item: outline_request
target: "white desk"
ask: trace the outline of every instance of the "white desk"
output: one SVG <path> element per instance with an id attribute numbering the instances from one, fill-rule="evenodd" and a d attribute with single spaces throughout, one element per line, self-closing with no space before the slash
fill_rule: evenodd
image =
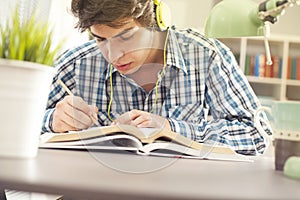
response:
<path id="1" fill-rule="evenodd" d="M 174 159 L 157 157 L 143 156 L 139 156 L 131 154 L 103 153 L 89 154 L 91 153 L 83 151 L 51 150 L 40 149 L 38 156 L 34 159 L 27 160 L 17 159 L 0 159 L 0 188 L 37 192 L 57 194 L 63 194 L 71 199 L 103 199 L 107 200 L 116 199 L 141 199 L 145 200 L 168 199 L 281 199 L 300 199 L 300 181 L 289 179 L 280 172 L 274 170 L 273 159 L 259 159 L 252 163 L 244 162 L 211 161 L 205 160 Z M 121 172 L 106 166 L 109 165 L 122 170 L 137 171 L 148 171 L 152 169 L 167 166 L 167 167 L 147 173 L 140 173 L 136 174 Z M 96 159 L 96 155 L 101 156 Z"/>

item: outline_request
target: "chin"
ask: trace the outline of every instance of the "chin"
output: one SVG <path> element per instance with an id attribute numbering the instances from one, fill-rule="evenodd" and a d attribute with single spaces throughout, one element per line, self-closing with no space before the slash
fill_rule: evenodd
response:
<path id="1" fill-rule="evenodd" d="M 120 71 L 121 74 L 126 75 L 130 75 L 136 73 L 140 68 L 141 67 L 137 67 L 130 69 L 126 71 Z"/>

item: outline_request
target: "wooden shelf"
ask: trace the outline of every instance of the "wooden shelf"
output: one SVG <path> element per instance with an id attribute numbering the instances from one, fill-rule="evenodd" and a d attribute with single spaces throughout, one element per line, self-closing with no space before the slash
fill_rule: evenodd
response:
<path id="1" fill-rule="evenodd" d="M 272 78 L 260 77 L 250 76 L 246 76 L 249 82 L 255 83 L 270 84 L 278 85 L 282 84 L 282 79 L 276 78 Z"/>
<path id="2" fill-rule="evenodd" d="M 299 86 L 299 92 L 300 90 L 300 80 L 287 80 L 286 83 L 286 85 L 291 86 Z"/>
<path id="3" fill-rule="evenodd" d="M 259 96 L 264 96 L 268 98 L 279 100 L 286 100 L 290 99 L 300 101 L 300 80 L 292 80 L 284 78 L 272 78 L 252 76 L 246 76 L 255 93 Z M 300 37 L 293 35 L 278 35 L 272 34 L 268 40 L 270 45 L 271 55 L 277 56 L 281 58 L 282 66 L 280 72 L 279 77 L 287 77 L 288 71 L 288 63 L 289 57 L 300 57 Z M 245 71 L 246 56 L 249 55 L 261 54 L 265 54 L 264 37 L 244 37 L 242 38 L 223 38 L 219 40 L 227 45 L 235 55 L 238 55 L 237 61 L 238 61 L 242 70 Z"/>

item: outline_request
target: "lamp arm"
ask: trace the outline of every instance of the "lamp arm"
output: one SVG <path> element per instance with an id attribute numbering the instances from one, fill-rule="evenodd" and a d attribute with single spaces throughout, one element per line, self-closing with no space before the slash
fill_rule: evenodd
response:
<path id="1" fill-rule="evenodd" d="M 268 39 L 270 34 L 270 28 L 269 26 L 271 22 L 273 24 L 277 22 L 279 16 L 282 15 L 287 7 L 291 7 L 295 5 L 300 5 L 300 0 L 267 0 L 261 3 L 260 3 L 258 8 L 257 15 L 260 20 L 263 21 L 264 25 L 264 41 L 266 53 L 266 61 L 267 65 L 271 65 L 272 63 L 271 56 Z"/>
<path id="2" fill-rule="evenodd" d="M 258 11 L 258 18 L 265 22 L 267 22 L 267 21 L 273 24 L 277 22 L 279 16 L 283 14 L 285 10 L 285 8 L 290 7 L 296 5 L 300 5 L 300 0 L 267 0 L 259 4 Z"/>

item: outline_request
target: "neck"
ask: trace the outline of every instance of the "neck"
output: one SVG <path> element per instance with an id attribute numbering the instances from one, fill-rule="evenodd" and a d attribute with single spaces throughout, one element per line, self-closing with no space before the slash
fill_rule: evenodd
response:
<path id="1" fill-rule="evenodd" d="M 166 64 L 165 62 L 166 44 L 167 40 L 168 32 L 154 32 L 153 48 L 152 48 L 150 53 L 143 66 L 136 72 L 127 76 L 132 79 L 139 85 L 145 89 L 148 92 L 156 86 L 159 76 L 158 77 L 159 71 L 163 69 Z"/>
<path id="2" fill-rule="evenodd" d="M 165 32 L 160 32 L 156 31 L 152 34 L 154 34 L 152 48 L 147 60 L 146 61 L 145 63 L 155 63 L 164 64 L 164 57 L 165 45 L 167 38 L 166 39 L 167 33 Z"/>
<path id="3" fill-rule="evenodd" d="M 158 63 L 149 63 L 151 64 L 146 64 L 141 67 L 138 71 L 132 74 L 127 75 L 127 77 L 131 78 L 133 80 L 140 86 L 145 89 L 145 91 L 149 92 L 150 90 L 154 88 L 158 79 L 158 75 L 160 71 L 163 67 L 163 65 Z"/>

